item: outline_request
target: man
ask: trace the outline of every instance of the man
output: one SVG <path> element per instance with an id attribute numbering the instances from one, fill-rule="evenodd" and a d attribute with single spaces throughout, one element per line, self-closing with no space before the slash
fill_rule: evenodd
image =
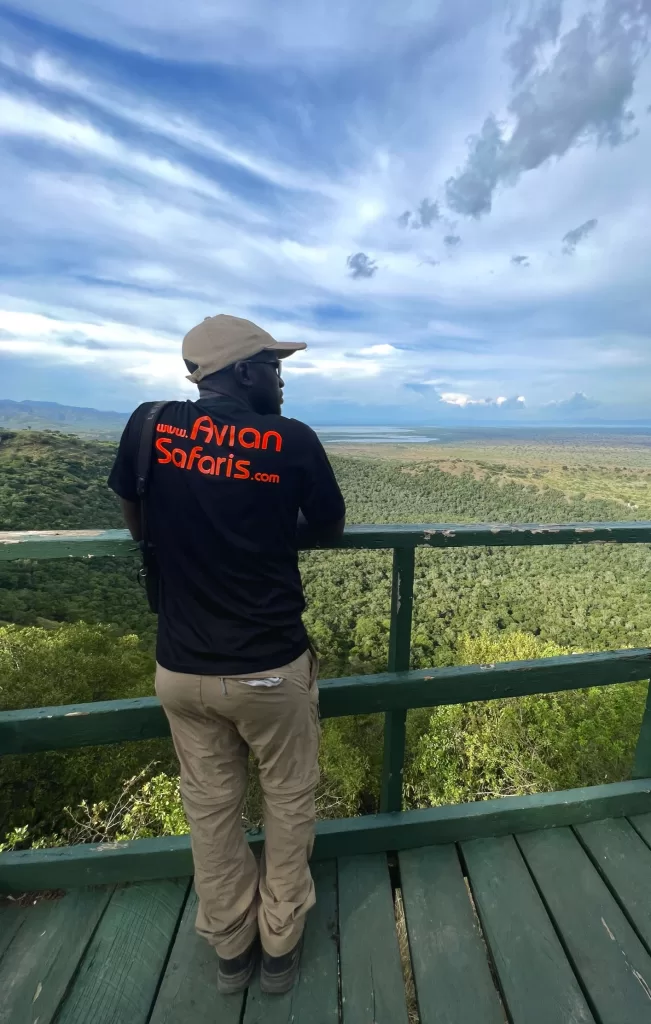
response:
<path id="1" fill-rule="evenodd" d="M 345 505 L 327 457 L 315 433 L 303 423 L 280 416 L 283 384 L 279 360 L 307 346 L 278 342 L 250 321 L 222 315 L 207 318 L 184 337 L 183 357 L 200 394 L 197 402 L 171 402 L 162 409 L 154 437 L 150 478 L 145 502 L 148 536 L 155 548 L 160 568 L 156 690 L 168 718 L 181 770 L 181 793 L 190 827 L 199 907 L 196 928 L 217 950 L 219 988 L 224 994 L 242 990 L 255 972 L 259 936 L 262 947 L 261 988 L 274 994 L 289 990 L 297 977 L 305 915 L 316 900 L 308 863 L 313 844 L 319 741 L 317 663 L 301 619 L 304 601 L 298 566 L 298 548 L 336 541 L 343 533 Z M 153 403 L 148 403 L 135 410 L 123 434 L 108 484 L 121 497 L 125 519 L 134 539 L 140 540 L 141 524 L 136 475 L 141 428 Z M 249 750 L 258 760 L 264 802 L 265 850 L 258 866 L 241 826 Z"/>

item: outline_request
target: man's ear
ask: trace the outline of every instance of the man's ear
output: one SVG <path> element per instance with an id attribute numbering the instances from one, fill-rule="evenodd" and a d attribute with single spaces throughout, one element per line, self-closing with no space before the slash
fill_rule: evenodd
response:
<path id="1" fill-rule="evenodd" d="M 236 381 L 241 387 L 251 387 L 253 382 L 248 362 L 242 360 L 235 363 L 233 367 L 233 374 Z"/>

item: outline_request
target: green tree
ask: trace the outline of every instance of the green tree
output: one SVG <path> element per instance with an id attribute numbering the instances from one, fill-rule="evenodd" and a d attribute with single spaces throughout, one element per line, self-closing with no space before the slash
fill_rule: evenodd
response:
<path id="1" fill-rule="evenodd" d="M 564 789 L 619 781 L 629 776 L 646 699 L 647 683 L 634 683 L 458 705 L 410 712 L 408 727 L 408 757 L 405 774 L 405 791 L 408 805 L 420 807 Z M 498 636 L 484 633 L 477 637 L 463 636 L 457 652 L 462 664 L 477 664 L 555 656 L 573 652 L 522 632 Z"/>
<path id="2" fill-rule="evenodd" d="M 0 627 L 0 706 L 2 710 L 59 704 L 80 703 L 129 697 L 153 692 L 153 660 L 134 635 L 120 636 L 109 626 L 78 623 L 51 630 L 35 627 L 21 628 L 11 625 Z M 155 759 L 173 772 L 176 764 L 169 740 L 85 748 L 81 750 L 0 757 L 0 834 L 17 826 L 29 825 L 33 837 L 60 830 L 70 824 L 63 807 L 86 802 L 116 801 L 124 781 Z"/>

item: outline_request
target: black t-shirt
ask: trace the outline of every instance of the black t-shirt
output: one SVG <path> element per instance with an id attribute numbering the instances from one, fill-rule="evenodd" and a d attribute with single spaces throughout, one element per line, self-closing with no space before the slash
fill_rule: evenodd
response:
<path id="1" fill-rule="evenodd" d="M 233 674 L 262 671 L 279 667 L 297 658 L 307 649 L 308 641 L 301 617 L 304 605 L 297 550 L 297 516 L 300 508 L 309 524 L 328 524 L 340 520 L 345 512 L 344 501 L 325 452 L 315 433 L 300 421 L 273 415 L 258 415 L 236 399 L 213 397 L 196 402 L 170 402 L 161 412 L 154 437 L 150 478 L 146 501 L 149 535 L 157 550 L 161 574 L 157 650 L 157 661 L 168 670 L 196 674 Z M 108 485 L 123 499 L 137 501 L 136 468 L 141 427 L 151 403 L 144 403 L 132 415 L 123 434 Z"/>

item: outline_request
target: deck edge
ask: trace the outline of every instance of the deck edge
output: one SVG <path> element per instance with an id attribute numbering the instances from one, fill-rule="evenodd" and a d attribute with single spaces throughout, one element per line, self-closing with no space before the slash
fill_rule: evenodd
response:
<path id="1" fill-rule="evenodd" d="M 620 817 L 651 812 L 651 778 L 586 788 L 408 811 L 322 821 L 317 823 L 314 859 L 320 860 L 366 853 L 378 853 L 583 823 L 608 817 Z M 0 893 L 150 880 L 191 875 L 193 871 L 189 835 L 111 843 L 89 844 L 40 850 L 17 851 L 0 854 Z M 264 839 L 262 831 L 248 833 L 248 841 L 254 849 L 260 847 Z"/>

